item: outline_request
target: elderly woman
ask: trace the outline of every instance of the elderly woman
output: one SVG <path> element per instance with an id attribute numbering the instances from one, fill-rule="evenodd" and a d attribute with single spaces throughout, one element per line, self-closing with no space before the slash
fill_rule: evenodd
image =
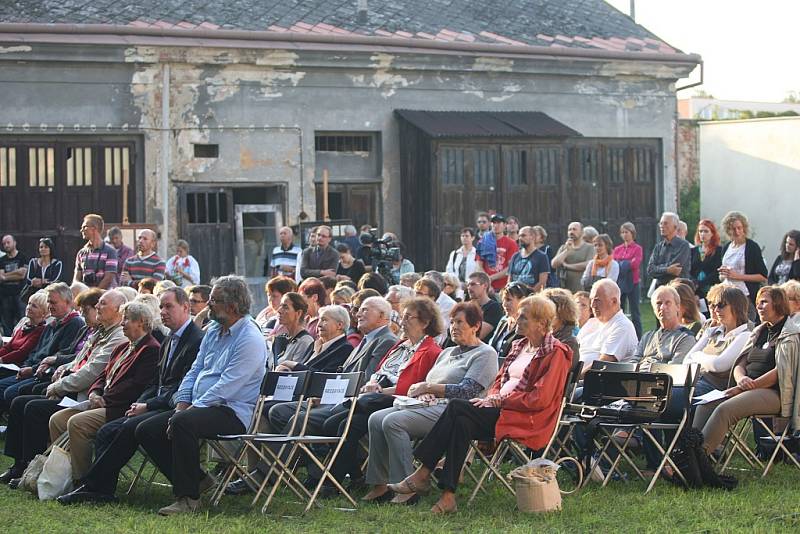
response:
<path id="1" fill-rule="evenodd" d="M 376 369 L 362 389 L 362 395 L 357 402 L 347 438 L 331 471 L 340 481 L 349 473 L 351 481 L 362 478 L 359 457 L 359 441 L 368 433 L 368 419 L 372 413 L 392 406 L 394 395 L 407 395 L 409 387 L 424 380 L 442 350 L 433 340 L 442 333 L 442 321 L 438 308 L 429 298 L 414 298 L 406 304 L 402 318 L 402 329 L 405 337 L 397 342 L 383 358 Z M 344 409 L 334 414 L 324 423 L 324 435 L 341 435 L 344 430 L 344 417 L 347 411 Z M 373 499 L 366 499 L 379 502 L 387 500 L 391 497 L 391 493 L 387 492 Z"/>
<path id="2" fill-rule="evenodd" d="M 779 248 L 780 253 L 776 258 L 768 274 L 768 283 L 773 284 L 783 284 L 790 280 L 800 280 L 800 231 L 796 230 L 791 230 L 784 235 Z"/>
<path id="3" fill-rule="evenodd" d="M 500 358 L 505 358 L 511 348 L 513 342 L 517 340 L 520 336 L 517 330 L 516 324 L 519 311 L 518 305 L 521 301 L 532 293 L 530 286 L 520 282 L 513 282 L 501 290 L 501 303 L 505 314 L 498 324 L 488 344 L 494 348 Z"/>
<path id="4" fill-rule="evenodd" d="M 720 282 L 719 277 L 719 269 L 722 259 L 722 254 L 720 246 L 720 237 L 715 224 L 710 219 L 701 219 L 698 224 L 694 241 L 696 246 L 691 250 L 691 278 L 695 283 L 697 296 L 704 299 L 709 289 Z"/>
<path id="5" fill-rule="evenodd" d="M 183 239 L 179 239 L 176 244 L 176 254 L 166 261 L 166 277 L 171 280 L 178 286 L 183 288 L 200 283 L 200 270 L 198 262 L 189 253 L 189 243 Z"/>
<path id="6" fill-rule="evenodd" d="M 732 378 L 736 385 L 727 389 L 725 400 L 698 406 L 692 426 L 702 430 L 704 438 L 703 446 L 709 455 L 721 444 L 729 428 L 745 417 L 762 414 L 773 414 L 792 418 L 792 425 L 798 422 L 798 394 L 796 380 L 796 365 L 800 358 L 800 332 L 795 324 L 787 318 L 791 311 L 784 291 L 777 286 L 765 286 L 758 291 L 756 299 L 758 314 L 762 322 L 752 333 L 748 343 L 742 351 L 733 368 Z"/>
<path id="7" fill-rule="evenodd" d="M 571 349 L 556 339 L 552 333 L 552 325 L 556 315 L 556 306 L 544 296 L 530 296 L 520 303 L 518 328 L 525 338 L 517 340 L 485 398 L 454 399 L 425 438 L 416 448 L 413 455 L 422 464 L 413 474 L 401 482 L 389 485 L 390 490 L 403 495 L 425 491 L 431 487 L 431 474 L 440 459 L 445 456 L 444 467 L 437 483 L 444 492 L 430 511 L 436 514 L 445 514 L 457 511 L 455 493 L 471 440 L 494 441 L 510 438 L 533 450 L 543 449 L 556 426 L 559 407 L 573 356 Z"/>
<path id="8" fill-rule="evenodd" d="M 343 365 L 353 348 L 346 340 L 346 333 L 350 324 L 350 318 L 348 310 L 341 306 L 333 305 L 323 307 L 319 310 L 318 337 L 314 342 L 313 349 L 302 362 L 285 360 L 275 368 L 277 372 L 308 370 L 320 372 L 335 372 Z"/>
<path id="9" fill-rule="evenodd" d="M 760 285 L 766 282 L 768 273 L 759 245 L 754 241 L 748 238 L 749 226 L 747 217 L 742 213 L 735 211 L 730 211 L 723 217 L 722 226 L 730 241 L 722 248 L 722 256 L 721 267 L 719 268 L 720 280 L 724 283 L 739 288 L 754 304 L 756 294 Z"/>
<path id="10" fill-rule="evenodd" d="M 790 309 L 790 319 L 800 326 L 800 300 L 800 282 L 794 280 L 790 280 L 781 286 L 785 293 L 786 294 Z"/>
<path id="11" fill-rule="evenodd" d="M 553 321 L 552 329 L 554 337 L 573 350 L 573 361 L 578 361 L 580 357 L 579 345 L 575 336 L 578 316 L 578 310 L 577 305 L 571 294 L 568 290 L 560 288 L 549 288 L 542 292 L 542 296 L 548 298 L 556 307 L 556 315 Z"/>
<path id="12" fill-rule="evenodd" d="M 619 234 L 624 242 L 613 249 L 613 257 L 618 263 L 624 261 L 629 262 L 632 275 L 632 289 L 628 292 L 621 294 L 621 304 L 624 310 L 630 314 L 630 315 L 638 336 L 641 337 L 642 329 L 641 318 L 639 306 L 641 297 L 640 292 L 640 286 L 641 282 L 640 269 L 643 258 L 643 249 L 636 241 L 636 226 L 631 222 L 626 222 L 621 225 Z"/>
<path id="13" fill-rule="evenodd" d="M 463 300 L 464 294 L 461 283 L 457 276 L 449 273 L 445 273 L 442 275 L 443 281 L 443 285 L 442 292 L 444 293 L 456 302 L 459 302 Z"/>
<path id="14" fill-rule="evenodd" d="M 153 289 L 152 294 L 156 297 L 160 298 L 161 294 L 165 292 L 166 290 L 171 288 L 178 287 L 175 283 L 170 280 L 161 280 L 156 283 Z"/>
<path id="15" fill-rule="evenodd" d="M 390 320 L 390 328 L 395 335 L 399 334 L 401 327 L 401 312 L 407 302 L 416 296 L 413 289 L 402 285 L 394 285 L 390 286 L 385 298 L 390 304 L 392 308 L 392 312 Z"/>
<path id="16" fill-rule="evenodd" d="M 708 290 L 707 297 L 711 318 L 704 326 L 698 341 L 689 351 L 683 361 L 685 365 L 693 363 L 700 364 L 701 374 L 696 384 L 695 392 L 698 396 L 709 392 L 714 389 L 724 389 L 734 363 L 740 354 L 750 335 L 747 313 L 749 305 L 747 297 L 737 288 L 719 284 Z"/>
<path id="17" fill-rule="evenodd" d="M 142 302 L 134 301 L 123 305 L 122 331 L 129 342 L 116 346 L 104 370 L 89 389 L 88 407 L 85 411 L 68 407 L 51 416 L 49 424 L 51 441 L 55 440 L 68 430 L 73 479 L 79 480 L 87 473 L 92 461 L 92 441 L 97 431 L 107 422 L 123 417 L 126 412 L 152 382 L 157 372 L 159 345 L 150 333 L 153 328 L 154 313 L 148 305 Z"/>
<path id="18" fill-rule="evenodd" d="M 369 458 L 366 481 L 374 487 L 364 498 L 371 501 L 380 498 L 389 490 L 387 484 L 391 482 L 400 482 L 413 472 L 412 441 L 424 437 L 434 425 L 452 399 L 472 399 L 482 396 L 490 385 L 498 367 L 496 352 L 477 337 L 484 319 L 477 303 L 457 303 L 451 311 L 450 335 L 456 346 L 443 350 L 424 380 L 409 387 L 407 395 L 421 402 L 421 406 L 410 408 L 400 406 L 383 409 L 372 414 L 369 419 Z M 417 495 L 398 495 L 391 501 L 400 504 L 417 502 Z"/>
<path id="19" fill-rule="evenodd" d="M 281 297 L 281 301 L 277 308 L 278 322 L 283 333 L 275 337 L 272 343 L 271 350 L 274 359 L 270 366 L 276 367 L 287 361 L 300 362 L 304 361 L 308 353 L 313 348 L 314 338 L 304 329 L 304 321 L 308 308 L 307 302 L 303 296 L 295 292 L 288 292 Z"/>
<path id="20" fill-rule="evenodd" d="M 257 314 L 255 321 L 265 336 L 271 338 L 283 332 L 279 330 L 278 317 L 278 308 L 284 295 L 288 293 L 297 291 L 297 285 L 293 279 L 285 276 L 275 276 L 266 283 L 264 288 L 268 303 L 266 307 Z"/>
<path id="21" fill-rule="evenodd" d="M 163 343 L 169 333 L 169 329 L 165 327 L 161 321 L 160 314 L 160 300 L 155 295 L 145 294 L 139 294 L 133 302 L 141 302 L 150 308 L 153 317 L 149 323 L 151 326 L 151 333 L 158 343 Z"/>
<path id="22" fill-rule="evenodd" d="M 10 340 L 0 348 L 0 364 L 19 364 L 23 362 L 31 351 L 37 344 L 45 328 L 45 319 L 49 316 L 47 298 L 47 293 L 40 289 L 29 298 L 26 308 L 25 317 L 16 327 Z"/>
<path id="23" fill-rule="evenodd" d="M 593 259 L 589 261 L 581 279 L 581 283 L 586 290 L 590 289 L 594 282 L 600 279 L 607 278 L 616 282 L 619 272 L 619 265 L 612 255 L 613 249 L 613 244 L 610 237 L 606 234 L 602 234 L 595 237 L 592 241 L 595 249 L 595 255 Z"/>

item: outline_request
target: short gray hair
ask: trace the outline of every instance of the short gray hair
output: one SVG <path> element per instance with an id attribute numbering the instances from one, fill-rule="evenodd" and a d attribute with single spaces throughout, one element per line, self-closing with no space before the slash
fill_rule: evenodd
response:
<path id="1" fill-rule="evenodd" d="M 343 325 L 343 332 L 346 332 L 350 326 L 350 316 L 348 310 L 342 306 L 338 305 L 323 306 L 319 311 L 319 317 L 325 316 Z"/>
<path id="2" fill-rule="evenodd" d="M 374 297 L 369 297 L 362 302 L 361 306 L 368 305 L 375 306 L 379 310 L 381 314 L 384 318 L 389 319 L 393 310 L 390 303 L 386 301 L 384 297 L 376 296 L 372 296 Z"/>
<path id="3" fill-rule="evenodd" d="M 121 229 L 117 226 L 113 226 L 108 230 L 107 234 L 109 238 L 113 236 L 120 235 L 121 237 L 122 233 Z"/>
<path id="4" fill-rule="evenodd" d="M 606 290 L 611 296 L 616 298 L 618 302 L 621 296 L 621 292 L 619 286 L 613 280 L 606 278 L 597 281 L 593 284 L 592 289 L 596 292 L 602 289 Z"/>
<path id="5" fill-rule="evenodd" d="M 399 285 L 393 285 L 388 288 L 387 295 L 392 292 L 395 292 L 399 294 L 401 304 L 415 297 L 415 294 L 413 289 L 407 286 Z"/>
<path id="6" fill-rule="evenodd" d="M 160 299 L 152 294 L 140 294 L 131 302 L 137 302 L 146 306 L 150 309 L 152 316 L 150 328 L 153 329 L 153 328 L 162 326 L 160 315 Z"/>
<path id="7" fill-rule="evenodd" d="M 73 304 L 73 294 L 71 288 L 66 283 L 60 282 L 48 285 L 46 289 L 48 296 L 53 293 L 56 293 L 61 299 Z"/>
<path id="8" fill-rule="evenodd" d="M 214 283 L 214 287 L 219 288 L 223 295 L 224 302 L 227 304 L 234 304 L 239 315 L 248 315 L 252 304 L 252 296 L 244 277 L 233 275 L 226 275 L 218 278 Z"/>
<path id="9" fill-rule="evenodd" d="M 441 272 L 433 270 L 425 272 L 423 277 L 431 280 L 438 286 L 441 291 L 444 286 L 444 279 Z"/>
<path id="10" fill-rule="evenodd" d="M 672 221 L 674 225 L 678 226 L 680 220 L 679 216 L 676 213 L 672 212 L 666 211 L 662 213 L 661 219 L 668 219 Z"/>
<path id="11" fill-rule="evenodd" d="M 154 314 L 150 306 L 144 302 L 135 300 L 135 301 L 125 303 L 121 310 L 122 314 L 129 320 L 138 321 L 142 322 L 144 330 L 148 332 L 153 331 L 154 318 Z"/>
<path id="12" fill-rule="evenodd" d="M 29 303 L 33 303 L 40 307 L 44 309 L 47 316 L 48 305 L 47 300 L 48 294 L 46 290 L 42 289 L 35 292 L 29 299 Z"/>

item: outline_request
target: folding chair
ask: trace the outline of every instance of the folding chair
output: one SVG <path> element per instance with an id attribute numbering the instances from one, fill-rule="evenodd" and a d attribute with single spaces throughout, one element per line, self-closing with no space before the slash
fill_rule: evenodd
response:
<path id="1" fill-rule="evenodd" d="M 786 442 L 791 438 L 789 431 L 790 425 L 785 425 L 784 430 L 777 435 L 764 419 L 780 418 L 778 414 L 767 414 L 763 415 L 755 415 L 748 418 L 744 418 L 737 422 L 728 432 L 723 447 L 723 451 L 719 461 L 722 465 L 719 473 L 724 473 L 733 457 L 738 453 L 754 468 L 763 469 L 761 477 L 766 477 L 775 462 L 779 452 L 783 452 L 785 458 L 787 458 L 800 470 L 800 463 L 786 446 Z M 749 447 L 747 440 L 750 430 L 749 422 L 752 418 L 754 428 L 757 423 L 768 435 L 761 438 L 768 443 L 774 444 L 774 449 L 766 464 L 759 458 L 758 454 Z"/>
<path id="2" fill-rule="evenodd" d="M 280 487 L 284 484 L 291 488 L 298 487 L 303 490 L 294 492 L 299 497 L 309 499 L 303 513 L 308 512 L 315 503 L 321 489 L 326 480 L 335 486 L 353 506 L 357 508 L 357 503 L 330 472 L 349 431 L 357 399 L 363 379 L 363 373 L 313 373 L 307 392 L 306 407 L 300 433 L 296 435 L 272 436 L 255 436 L 252 441 L 263 445 L 259 453 L 266 452 L 277 477 L 262 508 L 262 513 L 266 511 Z M 349 401 L 349 408 L 344 430 L 341 436 L 326 436 L 308 435 L 306 431 L 309 417 L 312 407 L 335 404 L 340 404 Z M 313 491 L 309 493 L 296 474 L 300 456 L 303 455 L 321 471 L 320 478 Z M 324 458 L 320 459 L 311 448 L 320 445 L 328 446 L 328 451 Z M 281 446 L 281 450 L 276 453 L 269 445 Z M 288 454 L 283 458 L 284 445 L 289 446 Z"/>
<path id="3" fill-rule="evenodd" d="M 251 474 L 246 462 L 246 456 L 249 451 L 255 451 L 259 447 L 254 444 L 254 439 L 263 436 L 283 436 L 283 434 L 264 434 L 258 432 L 266 403 L 276 400 L 292 401 L 297 402 L 296 417 L 303 403 L 305 391 L 308 385 L 309 372 L 305 371 L 298 372 L 267 372 L 262 385 L 261 392 L 255 406 L 252 421 L 247 433 L 232 435 L 220 435 L 212 440 L 207 440 L 208 445 L 228 464 L 209 502 L 215 507 L 218 503 L 235 473 L 257 494 L 251 505 L 255 503 L 259 496 L 259 490 L 263 490 L 264 483 L 255 479 Z M 235 454 L 231 452 L 225 444 L 238 443 Z M 290 435 L 294 429 L 294 422 L 289 431 Z M 265 481 L 269 479 L 271 472 L 266 475 Z"/>
<path id="4" fill-rule="evenodd" d="M 689 424 L 695 385 L 699 372 L 699 364 L 686 365 L 655 363 L 650 368 L 650 373 L 662 373 L 669 374 L 672 378 L 672 390 L 670 396 L 670 402 L 662 417 L 658 421 L 651 423 L 642 423 L 639 427 L 645 439 L 659 452 L 661 459 L 645 491 L 645 495 L 652 489 L 664 468 L 668 463 L 673 471 L 682 481 L 686 486 L 686 480 L 684 475 L 672 460 L 671 455 L 685 426 Z M 660 441 L 653 432 L 665 433 L 669 432 L 674 433 L 669 441 L 665 450 Z"/>
<path id="5" fill-rule="evenodd" d="M 479 491 L 483 490 L 484 483 L 492 476 L 496 477 L 511 494 L 516 494 L 514 489 L 498 469 L 510 453 L 520 461 L 526 463 L 532 458 L 520 444 L 509 438 L 505 438 L 499 442 L 490 458 L 482 449 L 477 441 L 470 442 L 470 453 L 479 458 L 484 463 L 485 468 L 482 474 L 476 481 L 476 485 L 469 498 L 469 503 L 473 502 Z M 560 423 L 566 406 L 574 391 L 581 368 L 580 362 L 576 362 L 568 372 L 562 397 L 557 416 L 557 423 L 541 457 L 546 457 L 562 427 Z M 561 463 L 570 460 L 574 461 L 578 468 L 579 477 L 582 478 L 582 472 L 577 458 L 561 457 L 554 461 Z M 578 485 L 580 488 L 580 479 Z"/>

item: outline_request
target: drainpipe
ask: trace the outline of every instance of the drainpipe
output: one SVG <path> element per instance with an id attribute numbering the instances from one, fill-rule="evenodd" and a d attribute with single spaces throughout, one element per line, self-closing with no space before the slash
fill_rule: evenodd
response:
<path id="1" fill-rule="evenodd" d="M 169 243 L 170 231 L 170 208 L 169 204 L 170 182 L 170 175 L 169 171 L 170 159 L 170 120 L 169 116 L 170 106 L 170 66 L 167 62 L 162 65 L 162 90 L 161 145 L 161 162 L 160 169 L 162 212 L 162 230 L 159 249 L 159 252 L 162 258 L 166 258 Z"/>

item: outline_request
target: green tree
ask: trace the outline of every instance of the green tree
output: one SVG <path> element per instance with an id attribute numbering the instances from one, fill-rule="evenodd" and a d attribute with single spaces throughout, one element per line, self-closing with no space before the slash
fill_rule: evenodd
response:
<path id="1" fill-rule="evenodd" d="M 687 186 L 682 187 L 679 193 L 679 208 L 678 212 L 680 219 L 687 223 L 688 228 L 687 235 L 687 239 L 692 243 L 696 230 L 697 224 L 700 218 L 700 187 L 699 182 L 695 182 Z"/>

